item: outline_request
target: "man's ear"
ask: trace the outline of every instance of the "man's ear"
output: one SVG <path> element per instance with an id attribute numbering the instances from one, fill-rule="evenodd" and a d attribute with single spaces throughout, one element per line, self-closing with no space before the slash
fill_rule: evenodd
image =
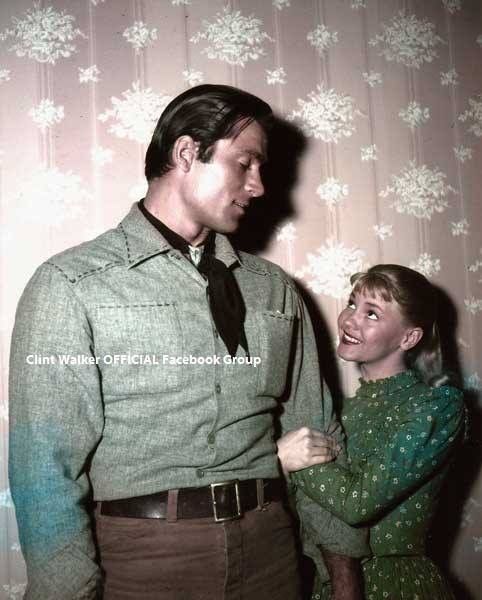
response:
<path id="1" fill-rule="evenodd" d="M 404 336 L 400 345 L 402 350 L 407 351 L 416 346 L 423 336 L 423 332 L 422 328 L 418 327 L 414 327 L 407 330 Z"/>
<path id="2" fill-rule="evenodd" d="M 175 142 L 172 151 L 172 162 L 183 171 L 186 172 L 190 171 L 191 166 L 196 159 L 197 155 L 198 144 L 188 135 L 182 135 Z"/>

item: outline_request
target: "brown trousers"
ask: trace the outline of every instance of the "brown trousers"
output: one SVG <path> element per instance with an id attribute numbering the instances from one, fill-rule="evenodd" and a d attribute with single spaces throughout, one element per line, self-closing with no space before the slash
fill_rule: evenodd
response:
<path id="1" fill-rule="evenodd" d="M 173 522 L 155 519 L 139 519 L 96 515 L 97 534 L 101 563 L 105 577 L 104 600 L 300 600 L 300 591 L 297 553 L 292 518 L 280 502 L 272 502 L 263 510 L 253 510 L 246 513 L 243 518 L 216 524 L 212 518 L 186 519 Z"/>

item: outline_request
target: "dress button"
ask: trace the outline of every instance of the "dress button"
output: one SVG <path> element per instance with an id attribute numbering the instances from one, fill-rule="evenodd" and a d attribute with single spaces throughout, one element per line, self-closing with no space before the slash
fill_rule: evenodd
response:
<path id="1" fill-rule="evenodd" d="M 212 431 L 207 437 L 208 444 L 213 445 L 215 442 L 215 435 Z"/>
<path id="2" fill-rule="evenodd" d="M 215 339 L 216 338 L 220 337 L 219 336 L 219 334 L 217 330 L 215 328 L 213 331 Z"/>
<path id="3" fill-rule="evenodd" d="M 221 393 L 221 388 L 220 384 L 216 384 L 215 389 L 216 393 L 219 394 Z"/>
<path id="4" fill-rule="evenodd" d="M 196 468 L 196 474 L 198 478 L 203 478 L 205 474 L 203 470 L 198 468 L 197 470 Z"/>

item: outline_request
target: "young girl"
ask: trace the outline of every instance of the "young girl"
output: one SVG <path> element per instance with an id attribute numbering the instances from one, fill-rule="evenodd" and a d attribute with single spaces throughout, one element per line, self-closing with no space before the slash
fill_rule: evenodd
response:
<path id="1" fill-rule="evenodd" d="M 362 376 L 356 395 L 343 403 L 342 420 L 347 436 L 347 466 L 332 462 L 291 473 L 291 480 L 320 505 L 353 526 L 369 526 L 371 556 L 363 564 L 364 595 L 368 599 L 452 600 L 454 596 L 437 568 L 425 554 L 426 537 L 446 471 L 464 429 L 464 407 L 461 391 L 446 384 L 449 379 L 442 374 L 440 345 L 437 328 L 435 290 L 423 275 L 405 267 L 396 265 L 378 265 L 352 277 L 353 289 L 347 305 L 338 318 L 339 339 L 338 355 L 345 360 L 358 362 Z M 279 442 L 279 457 L 285 472 L 299 470 L 299 453 L 310 446 L 315 456 L 317 444 L 324 445 L 317 431 L 302 449 L 296 432 L 289 432 Z M 317 584 L 313 595 L 314 599 L 330 598 L 329 586 Z M 304 466 L 313 465 L 308 456 Z M 297 449 L 298 459 L 293 461 Z"/>

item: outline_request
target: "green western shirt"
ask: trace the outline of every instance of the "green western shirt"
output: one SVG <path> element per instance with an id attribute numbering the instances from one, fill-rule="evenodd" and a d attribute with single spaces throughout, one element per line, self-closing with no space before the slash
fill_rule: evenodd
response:
<path id="1" fill-rule="evenodd" d="M 24 291 L 17 312 L 11 351 L 10 390 L 10 480 L 29 581 L 25 598 L 31 600 L 94 598 L 101 579 L 85 503 L 92 491 L 95 501 L 144 495 L 173 488 L 199 486 L 230 479 L 273 478 L 279 476 L 275 439 L 275 414 L 282 406 L 281 429 L 288 430 L 307 424 L 325 431 L 333 419 L 331 398 L 321 384 L 312 329 L 304 306 L 293 283 L 280 268 L 260 258 L 234 250 L 225 236 L 216 234 L 215 256 L 232 269 L 247 307 L 245 327 L 251 359 L 259 358 L 259 365 L 247 364 L 245 352 L 240 348 L 234 365 L 214 327 L 209 308 L 207 283 L 194 265 L 169 245 L 134 205 L 120 225 L 91 241 L 58 254 L 39 267 Z M 313 541 L 354 556 L 358 551 L 358 534 L 309 501 L 303 500 L 301 516 L 310 527 Z"/>

